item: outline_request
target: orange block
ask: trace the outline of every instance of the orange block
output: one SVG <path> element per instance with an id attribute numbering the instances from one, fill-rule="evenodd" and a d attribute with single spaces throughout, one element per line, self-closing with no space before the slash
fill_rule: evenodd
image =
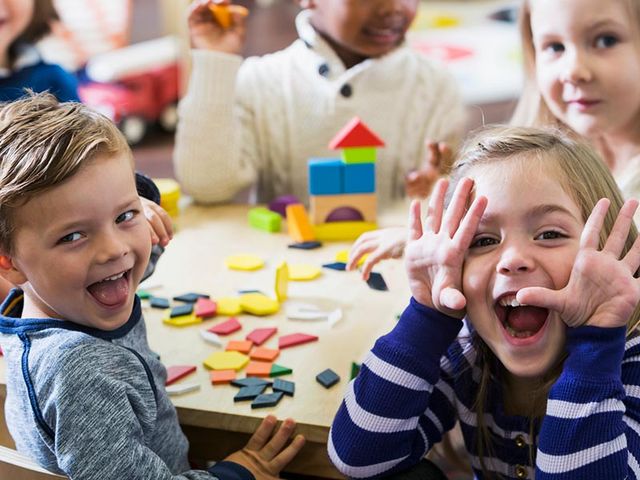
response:
<path id="1" fill-rule="evenodd" d="M 236 351 L 247 354 L 249 353 L 254 343 L 250 340 L 235 340 L 233 341 L 229 341 L 225 349 L 227 351 Z"/>
<path id="2" fill-rule="evenodd" d="M 293 240 L 299 243 L 302 242 L 311 241 L 315 240 L 315 235 L 310 223 L 305 209 L 302 204 L 291 204 L 286 207 L 286 215 L 289 234 Z"/>
<path id="3" fill-rule="evenodd" d="M 253 349 L 249 355 L 251 359 L 256 360 L 272 362 L 279 356 L 280 351 L 277 349 L 273 349 L 262 347 L 258 347 Z"/>
<path id="4" fill-rule="evenodd" d="M 238 14 L 242 16 L 247 16 L 249 12 L 247 8 L 239 5 L 226 5 L 210 4 L 209 8 L 213 15 L 216 20 L 223 29 L 228 29 L 233 23 L 232 13 Z"/>
<path id="5" fill-rule="evenodd" d="M 272 363 L 270 362 L 251 361 L 248 365 L 246 369 L 246 377 L 252 376 L 265 377 L 269 377 L 272 367 Z"/>
<path id="6" fill-rule="evenodd" d="M 210 372 L 210 380 L 212 384 L 221 384 L 230 382 L 236 378 L 236 371 L 232 369 L 230 370 L 214 370 Z"/>

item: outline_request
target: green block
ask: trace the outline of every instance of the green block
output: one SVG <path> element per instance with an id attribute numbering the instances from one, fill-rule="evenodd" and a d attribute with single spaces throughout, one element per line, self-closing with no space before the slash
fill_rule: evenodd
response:
<path id="1" fill-rule="evenodd" d="M 264 207 L 256 207 L 249 210 L 248 217 L 250 226 L 257 229 L 269 232 L 279 232 L 281 228 L 281 215 Z"/>
<path id="2" fill-rule="evenodd" d="M 350 379 L 353 380 L 358 374 L 360 370 L 361 366 L 360 364 L 353 362 L 352 363 L 351 368 Z"/>
<path id="3" fill-rule="evenodd" d="M 291 374 L 292 373 L 292 369 L 287 367 L 281 366 L 274 363 L 272 366 L 270 373 L 270 377 L 276 377 L 284 375 Z"/>
<path id="4" fill-rule="evenodd" d="M 148 291 L 144 290 L 141 289 L 136 292 L 139 298 L 142 299 L 148 299 L 152 296 L 151 295 Z"/>
<path id="5" fill-rule="evenodd" d="M 358 147 L 356 148 L 344 148 L 342 151 L 342 158 L 345 163 L 376 163 L 376 147 Z"/>

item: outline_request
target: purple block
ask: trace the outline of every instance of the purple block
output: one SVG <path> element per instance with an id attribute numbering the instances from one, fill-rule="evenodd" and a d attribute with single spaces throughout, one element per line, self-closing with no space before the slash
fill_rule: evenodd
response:
<path id="1" fill-rule="evenodd" d="M 337 208 L 331 212 L 328 216 L 325 221 L 328 222 L 355 221 L 364 221 L 363 217 L 360 211 L 352 207 L 345 207 L 347 206 Z"/>
<path id="2" fill-rule="evenodd" d="M 286 218 L 286 209 L 287 205 L 293 204 L 297 204 L 301 203 L 299 199 L 294 195 L 285 195 L 277 198 L 271 202 L 270 202 L 268 206 L 269 210 L 279 213 L 283 218 Z"/>

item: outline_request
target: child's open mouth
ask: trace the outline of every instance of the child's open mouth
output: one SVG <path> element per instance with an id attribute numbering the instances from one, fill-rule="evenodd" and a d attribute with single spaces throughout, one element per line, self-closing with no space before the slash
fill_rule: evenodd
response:
<path id="1" fill-rule="evenodd" d="M 532 337 L 538 333 L 544 326 L 548 317 L 549 311 L 544 308 L 520 305 L 514 294 L 504 296 L 499 299 L 495 306 L 496 313 L 501 323 L 508 335 L 514 338 L 523 339 Z"/>
<path id="2" fill-rule="evenodd" d="M 131 270 L 127 270 L 103 279 L 88 286 L 87 290 L 98 303 L 106 307 L 116 307 L 122 305 L 127 301 L 129 294 L 129 277 Z"/>

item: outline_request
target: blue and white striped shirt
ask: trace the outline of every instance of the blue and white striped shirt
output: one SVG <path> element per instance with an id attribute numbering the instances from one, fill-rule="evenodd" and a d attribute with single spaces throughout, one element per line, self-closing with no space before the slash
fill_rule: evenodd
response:
<path id="1" fill-rule="evenodd" d="M 415 464 L 459 421 L 474 473 L 478 479 L 484 479 L 477 451 L 477 416 L 473 408 L 480 377 L 477 352 L 468 335 L 459 335 L 463 323 L 426 307 L 412 299 L 393 331 L 379 339 L 364 362 L 359 375 L 349 386 L 345 399 L 334 420 L 329 439 L 329 456 L 340 471 L 353 478 L 367 478 L 403 470 Z M 493 447 L 491 454 L 484 457 L 486 468 L 508 479 L 534 478 L 538 480 L 593 479 L 640 479 L 640 336 L 632 335 L 627 341 L 624 327 L 611 329 L 585 326 L 567 330 L 566 350 L 568 355 L 561 374 L 549 392 L 545 417 L 532 428 L 529 417 L 505 415 L 500 385 L 496 381 L 490 386 L 484 420 L 489 430 Z M 532 443 L 536 449 L 532 466 L 530 452 Z"/>

